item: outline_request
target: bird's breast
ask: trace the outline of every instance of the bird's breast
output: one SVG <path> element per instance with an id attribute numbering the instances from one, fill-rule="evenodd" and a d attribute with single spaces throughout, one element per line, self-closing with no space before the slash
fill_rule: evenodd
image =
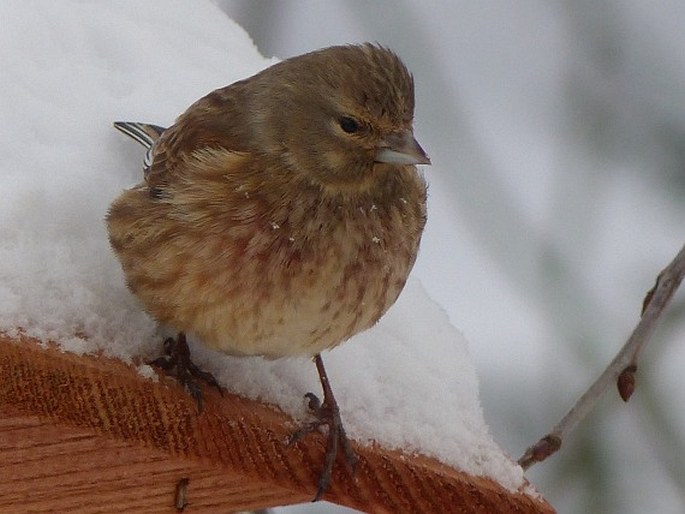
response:
<path id="1" fill-rule="evenodd" d="M 268 216 L 257 216 L 239 230 L 229 230 L 222 237 L 224 250 L 208 252 L 223 258 L 211 266 L 200 264 L 197 269 L 213 269 L 212 274 L 198 273 L 202 278 L 195 288 L 205 294 L 199 294 L 188 318 L 189 329 L 211 346 L 233 354 L 257 354 L 275 357 L 304 354 L 311 355 L 334 346 L 374 324 L 394 302 L 402 289 L 415 258 L 423 223 L 421 209 L 409 205 L 405 198 L 397 198 L 394 205 L 378 206 L 372 202 L 355 205 L 293 205 L 289 208 L 270 212 Z"/>
<path id="2" fill-rule="evenodd" d="M 170 191 L 163 200 L 151 199 L 143 186 L 124 192 L 109 211 L 108 224 L 112 246 L 121 260 L 129 287 L 158 321 L 197 337 L 207 345 L 230 354 L 271 356 L 312 355 L 338 344 L 374 324 L 396 300 L 413 265 L 425 221 L 425 185 L 418 175 L 408 173 L 406 184 L 397 185 L 387 194 L 340 201 L 296 188 L 297 194 L 285 197 L 278 196 L 287 188 L 261 189 L 228 182 L 219 174 L 212 175 L 214 182 L 191 181 Z"/>

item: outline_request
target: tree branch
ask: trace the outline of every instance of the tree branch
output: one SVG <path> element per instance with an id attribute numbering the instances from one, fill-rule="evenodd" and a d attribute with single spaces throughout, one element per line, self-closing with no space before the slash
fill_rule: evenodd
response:
<path id="1" fill-rule="evenodd" d="M 650 339 L 662 314 L 685 276 L 685 245 L 675 258 L 657 277 L 655 285 L 645 296 L 640 320 L 627 341 L 606 369 L 551 431 L 532 446 L 528 448 L 518 462 L 524 469 L 544 460 L 557 451 L 569 435 L 594 407 L 599 399 L 612 383 L 616 383 L 621 397 L 627 402 L 635 389 L 635 377 L 639 354 Z"/>

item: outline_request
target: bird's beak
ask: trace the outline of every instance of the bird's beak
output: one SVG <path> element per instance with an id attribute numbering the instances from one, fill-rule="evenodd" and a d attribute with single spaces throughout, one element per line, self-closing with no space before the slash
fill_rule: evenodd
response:
<path id="1" fill-rule="evenodd" d="M 375 162 L 383 163 L 407 165 L 420 164 L 431 164 L 431 161 L 414 137 L 410 129 L 402 132 L 394 133 L 383 139 L 379 145 L 375 158 Z"/>

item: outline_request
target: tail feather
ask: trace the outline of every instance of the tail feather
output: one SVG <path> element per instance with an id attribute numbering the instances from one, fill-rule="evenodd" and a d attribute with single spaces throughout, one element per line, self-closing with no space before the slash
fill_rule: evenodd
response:
<path id="1" fill-rule="evenodd" d="M 153 146 L 155 142 L 166 129 L 160 126 L 138 122 L 125 122 L 117 121 L 112 124 L 116 129 L 135 140 L 147 149 L 143 164 L 143 170 L 146 175 L 152 165 L 153 159 Z"/>
<path id="2" fill-rule="evenodd" d="M 140 122 L 124 122 L 118 121 L 113 123 L 114 128 L 132 138 L 149 150 L 159 137 L 165 129 L 164 127 Z"/>

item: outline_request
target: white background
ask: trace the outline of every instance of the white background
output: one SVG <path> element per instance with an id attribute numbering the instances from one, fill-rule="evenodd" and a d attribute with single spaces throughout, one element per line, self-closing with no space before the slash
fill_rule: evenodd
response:
<path id="1" fill-rule="evenodd" d="M 454 324 L 466 334 L 478 370 L 485 415 L 499 442 L 516 456 L 554 424 L 621 345 L 636 322 L 644 293 L 685 241 L 685 4 L 679 1 L 507 1 L 259 2 L 224 0 L 219 4 L 249 31 L 263 53 L 283 58 L 331 44 L 375 39 L 397 50 L 414 73 L 417 85 L 417 135 L 435 163 L 428 171 L 433 212 L 449 213 L 449 219 L 430 219 L 415 272 L 435 299 L 445 306 Z M 561 513 L 677 513 L 685 510 L 685 420 L 683 292 L 639 365 L 637 393 L 625 406 L 613 391 L 557 455 L 528 474 Z"/>

